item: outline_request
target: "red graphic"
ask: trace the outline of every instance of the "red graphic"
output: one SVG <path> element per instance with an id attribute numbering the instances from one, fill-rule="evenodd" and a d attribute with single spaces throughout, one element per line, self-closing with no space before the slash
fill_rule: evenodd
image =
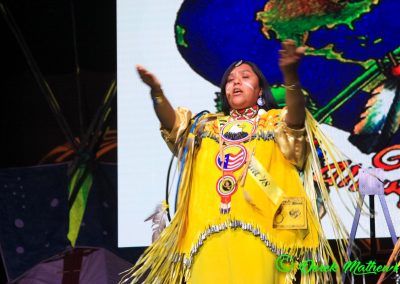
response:
<path id="1" fill-rule="evenodd" d="M 384 169 L 385 171 L 389 171 L 394 170 L 400 168 L 400 145 L 396 143 L 396 145 L 391 146 L 382 150 L 373 157 L 372 162 L 372 163 L 375 167 Z"/>
<path id="2" fill-rule="evenodd" d="M 336 183 L 340 189 L 341 188 L 344 187 L 350 184 L 352 179 L 351 175 L 349 175 L 348 171 L 344 170 L 350 165 L 351 174 L 352 174 L 357 186 L 356 176 L 358 175 L 359 169 L 362 167 L 359 165 L 351 165 L 351 161 L 340 161 L 342 162 L 338 162 L 339 168 L 342 171 L 343 177 L 341 180 L 339 173 L 335 168 L 333 163 L 329 165 L 322 168 L 321 167 L 321 172 L 323 176 L 324 180 L 324 181 L 328 186 L 332 186 Z M 353 183 L 349 188 L 350 192 L 355 190 Z"/>
<path id="3" fill-rule="evenodd" d="M 323 176 L 324 181 L 327 186 L 331 186 L 335 183 L 341 188 L 348 186 L 351 182 L 351 178 L 348 173 L 344 169 L 350 164 L 350 170 L 352 175 L 355 180 L 356 185 L 358 185 L 358 177 L 357 177 L 359 170 L 362 167 L 359 165 L 351 165 L 351 161 L 342 161 L 338 163 L 340 169 L 343 173 L 343 178 L 340 178 L 339 174 L 335 167 L 333 163 L 328 165 L 321 168 L 321 172 Z M 383 149 L 375 155 L 372 159 L 372 163 L 374 167 L 382 169 L 387 172 L 399 169 L 400 167 L 400 145 L 397 144 Z M 392 193 L 397 194 L 400 198 L 400 180 L 395 180 L 391 181 L 385 181 L 385 195 L 388 195 Z M 352 183 L 349 188 L 350 191 L 354 191 L 354 187 Z M 399 209 L 400 207 L 400 200 L 396 204 Z"/>

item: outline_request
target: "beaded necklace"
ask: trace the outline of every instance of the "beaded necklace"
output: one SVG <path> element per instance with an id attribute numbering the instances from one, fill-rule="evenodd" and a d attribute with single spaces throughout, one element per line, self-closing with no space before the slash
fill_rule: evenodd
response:
<path id="1" fill-rule="evenodd" d="M 239 110 L 233 109 L 230 112 L 231 119 L 232 118 L 238 120 L 248 120 L 256 116 L 258 112 L 259 108 L 259 106 L 258 105 L 254 105 L 254 106 L 247 108 Z"/>
<path id="2" fill-rule="evenodd" d="M 230 117 L 223 117 L 218 119 L 219 135 L 219 152 L 216 156 L 216 164 L 221 170 L 222 176 L 217 180 L 216 189 L 221 198 L 220 209 L 220 214 L 227 214 L 230 212 L 231 200 L 232 195 L 236 192 L 239 184 L 243 186 L 248 166 L 254 153 L 255 148 L 253 147 L 250 152 L 243 143 L 251 140 L 254 133 L 256 132 L 259 118 L 258 115 L 258 105 L 241 110 L 232 110 L 230 113 Z M 234 173 L 243 168 L 243 170 L 238 179 L 235 178 Z"/>

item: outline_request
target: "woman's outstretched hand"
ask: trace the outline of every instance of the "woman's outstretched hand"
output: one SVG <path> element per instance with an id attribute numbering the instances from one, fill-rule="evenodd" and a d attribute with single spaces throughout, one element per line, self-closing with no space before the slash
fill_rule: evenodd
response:
<path id="1" fill-rule="evenodd" d="M 136 68 L 139 75 L 143 82 L 151 88 L 150 94 L 152 99 L 155 112 L 163 128 L 164 128 L 168 131 L 172 130 L 174 126 L 176 117 L 175 112 L 171 105 L 165 96 L 160 83 L 156 76 L 150 72 L 145 68 L 141 65 L 136 65 Z"/>
<path id="2" fill-rule="evenodd" d="M 290 76 L 296 74 L 299 63 L 305 52 L 306 48 L 305 46 L 296 47 L 296 45 L 294 40 L 289 39 L 284 41 L 283 40 L 281 47 L 282 47 L 280 51 L 279 66 L 284 76 Z"/>
<path id="3" fill-rule="evenodd" d="M 161 90 L 161 85 L 159 81 L 155 75 L 150 72 L 145 68 L 141 65 L 136 65 L 136 68 L 139 75 L 143 82 L 148 85 L 151 89 L 152 90 L 156 91 L 157 90 Z"/>

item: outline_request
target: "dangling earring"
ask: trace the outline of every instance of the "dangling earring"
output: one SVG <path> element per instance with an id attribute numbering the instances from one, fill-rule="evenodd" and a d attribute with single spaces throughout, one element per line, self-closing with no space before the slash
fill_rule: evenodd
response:
<path id="1" fill-rule="evenodd" d="M 258 99 L 257 100 L 257 105 L 260 107 L 264 106 L 266 102 L 265 101 L 262 95 L 263 95 L 262 92 L 262 90 L 260 90 L 260 95 Z"/>
<path id="2" fill-rule="evenodd" d="M 263 97 L 261 95 L 257 100 L 257 105 L 261 107 L 265 105 L 265 101 Z"/>

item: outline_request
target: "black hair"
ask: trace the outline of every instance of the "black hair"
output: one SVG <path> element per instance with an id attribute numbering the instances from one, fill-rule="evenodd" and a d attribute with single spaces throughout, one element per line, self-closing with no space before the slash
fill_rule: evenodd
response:
<path id="1" fill-rule="evenodd" d="M 225 89 L 229 75 L 234 68 L 243 64 L 249 65 L 257 76 L 259 80 L 259 86 L 262 90 L 262 96 L 265 102 L 265 103 L 261 108 L 267 111 L 271 109 L 278 108 L 278 106 L 272 94 L 270 86 L 268 82 L 262 72 L 255 63 L 249 61 L 241 60 L 231 64 L 227 69 L 224 74 L 222 78 L 220 86 L 221 90 L 220 96 L 221 98 L 221 108 L 225 115 L 228 115 L 230 111 L 230 107 L 227 99 Z"/>

